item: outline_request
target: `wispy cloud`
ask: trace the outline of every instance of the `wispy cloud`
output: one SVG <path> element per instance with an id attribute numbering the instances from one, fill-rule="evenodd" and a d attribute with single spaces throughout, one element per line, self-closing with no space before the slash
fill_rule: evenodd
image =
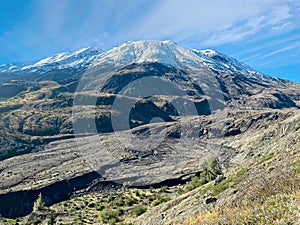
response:
<path id="1" fill-rule="evenodd" d="M 291 18 L 290 8 L 286 6 L 276 6 L 274 9 L 268 12 L 260 13 L 244 21 L 242 21 L 236 24 L 232 24 L 229 28 L 218 31 L 220 32 L 212 31 L 211 37 L 207 40 L 202 43 L 205 45 L 210 45 L 215 46 L 228 43 L 232 43 L 243 40 L 260 32 L 268 32 L 277 31 L 293 27 L 292 26 L 292 23 L 287 19 Z"/>
<path id="2" fill-rule="evenodd" d="M 289 46 L 273 51 L 268 54 L 267 54 L 260 58 L 262 59 L 267 58 L 271 56 L 273 56 L 280 53 L 285 52 L 289 50 L 294 49 L 299 46 L 296 45 L 293 45 Z"/>
<path id="3" fill-rule="evenodd" d="M 240 59 L 244 62 L 249 62 L 249 61 L 257 58 L 263 55 L 261 53 L 257 53 L 259 54 L 252 55 L 245 58 Z"/>
<path id="4" fill-rule="evenodd" d="M 294 42 L 300 40 L 300 34 L 295 34 L 297 35 L 290 35 L 278 38 L 272 38 L 271 41 L 268 37 L 267 39 L 262 38 L 254 41 L 255 42 L 248 45 L 251 45 L 251 48 L 246 49 L 243 51 L 237 53 L 234 55 L 241 57 L 245 55 L 251 55 L 255 54 L 255 52 L 261 51 L 264 49 L 273 49 L 279 46 L 285 45 L 289 45 L 289 44 Z M 252 45 L 255 45 L 255 47 L 252 47 Z M 245 59 L 243 58 L 242 58 L 243 60 Z"/>
<path id="5" fill-rule="evenodd" d="M 209 39 L 202 42 L 203 45 L 208 46 L 215 46 L 223 44 L 235 42 L 240 41 L 247 37 L 247 36 L 254 35 L 261 28 L 257 25 L 258 26 L 250 26 L 247 24 L 243 25 L 242 25 L 235 27 L 233 26 L 227 29 L 217 32 L 213 32 L 213 34 L 211 34 Z"/>
<path id="6" fill-rule="evenodd" d="M 135 31 L 132 35 L 157 39 L 172 37 L 181 41 L 188 39 L 197 39 L 205 45 L 218 45 L 242 40 L 266 28 L 270 30 L 282 29 L 293 25 L 289 20 L 293 16 L 291 12 L 291 1 L 287 0 L 269 1 L 254 0 L 245 2 L 234 0 L 218 1 L 214 0 L 209 2 L 205 2 L 197 0 L 188 0 L 184 2 L 177 0 L 166 0 L 160 3 L 158 8 L 143 17 L 135 26 Z"/>
<path id="7" fill-rule="evenodd" d="M 293 26 L 292 22 L 288 21 L 288 22 L 281 24 L 277 26 L 272 27 L 272 29 L 270 30 L 277 31 L 288 31 L 292 29 L 293 27 Z"/>

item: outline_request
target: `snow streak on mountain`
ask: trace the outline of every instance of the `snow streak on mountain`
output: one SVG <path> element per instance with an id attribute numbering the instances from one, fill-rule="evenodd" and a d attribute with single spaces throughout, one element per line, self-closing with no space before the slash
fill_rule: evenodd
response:
<path id="1" fill-rule="evenodd" d="M 60 53 L 46 58 L 33 63 L 19 63 L 5 64 L 0 66 L 0 74 L 11 73 L 21 73 L 25 74 L 34 72 L 39 73 L 44 73 L 54 69 L 64 69 L 69 68 L 80 70 L 85 68 L 88 66 L 95 66 L 104 62 L 113 64 L 119 66 L 123 66 L 134 63 L 145 63 L 156 62 L 175 67 L 184 69 L 191 68 L 196 69 L 205 66 L 217 69 L 226 70 L 250 72 L 253 71 L 250 67 L 239 62 L 235 59 L 224 55 L 214 50 L 209 49 L 205 50 L 198 50 L 185 48 L 171 41 L 138 41 L 136 42 L 126 42 L 105 52 L 99 49 L 90 47 L 81 49 L 77 51 Z"/>

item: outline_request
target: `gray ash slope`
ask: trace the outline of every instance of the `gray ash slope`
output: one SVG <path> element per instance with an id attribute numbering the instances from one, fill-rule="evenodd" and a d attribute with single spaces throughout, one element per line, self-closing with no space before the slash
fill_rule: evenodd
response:
<path id="1" fill-rule="evenodd" d="M 197 110 L 192 110 L 192 114 L 207 115 L 211 113 L 216 109 L 230 108 L 239 109 L 274 109 L 297 108 L 297 102 L 300 98 L 299 84 L 264 75 L 230 57 L 224 55 L 213 50 L 204 50 L 200 51 L 185 48 L 170 41 L 139 41 L 137 42 L 126 42 L 106 52 L 93 48 L 87 48 L 72 52 L 58 54 L 41 60 L 31 65 L 4 65 L 0 67 L 0 99 L 4 100 L 0 103 L 1 123 L 1 146 L 0 155 L 1 159 L 33 151 L 36 147 L 57 139 L 71 138 L 74 131 L 71 118 L 74 92 L 76 92 L 80 103 L 88 106 L 87 109 L 93 110 L 91 105 L 97 105 L 98 111 L 97 115 L 85 119 L 92 121 L 96 120 L 97 131 L 103 133 L 113 131 L 110 119 L 111 106 L 117 98 L 129 105 L 137 102 L 139 106 L 130 112 L 130 128 L 147 124 L 154 117 L 159 117 L 168 122 L 173 121 L 171 117 L 180 114 L 174 105 L 189 103 Z M 151 78 L 152 84 L 146 83 L 147 89 L 141 87 L 144 83 L 137 84 L 139 88 L 131 87 L 136 80 L 138 82 L 144 78 L 146 82 Z M 142 92 L 150 92 L 151 99 Z M 170 82 L 173 86 L 166 90 Z M 94 95 L 91 91 L 103 94 Z M 78 111 L 78 118 L 83 114 Z M 75 123 L 77 117 L 75 112 Z"/>
<path id="2" fill-rule="evenodd" d="M 213 50 L 193 50 L 182 47 L 173 42 L 140 41 L 125 43 L 106 52 L 90 48 L 77 51 L 73 53 L 64 53 L 53 56 L 32 64 L 0 67 L 0 118 L 0 170 L 5 178 L 1 184 L 1 191 L 4 196 L 9 192 L 16 192 L 24 190 L 38 190 L 62 181 L 86 175 L 94 170 L 87 161 L 100 154 L 98 158 L 106 159 L 97 162 L 102 175 L 108 180 L 121 182 L 129 180 L 138 185 L 150 185 L 172 179 L 178 179 L 191 176 L 199 171 L 199 160 L 211 151 L 218 157 L 225 168 L 231 165 L 231 160 L 238 154 L 239 149 L 223 146 L 223 139 L 260 131 L 264 127 L 269 127 L 298 113 L 298 102 L 300 98 L 300 86 L 296 83 L 264 75 L 230 57 L 224 55 Z M 155 151 L 138 151 L 126 147 L 115 139 L 113 131 L 118 131 L 125 135 L 133 134 L 142 137 L 148 137 L 149 130 L 154 132 L 158 137 L 162 136 L 167 138 Z M 113 108 L 116 99 L 123 104 L 134 106 L 129 115 L 125 114 L 131 130 L 126 130 L 126 126 L 116 130 L 112 125 L 111 116 L 112 110 L 122 116 L 122 108 Z M 197 139 L 197 144 L 193 141 L 185 143 L 180 142 L 183 126 L 179 124 L 195 125 L 193 129 L 187 128 L 191 133 L 186 135 Z M 76 148 L 78 142 L 87 147 L 84 154 Z M 100 141 L 93 136 L 84 137 L 96 131 L 99 135 Z M 105 145 L 110 151 L 102 152 L 96 151 Z M 164 121 L 149 124 L 153 119 L 158 117 Z M 137 88 L 133 84 L 143 87 L 147 81 L 147 88 Z M 180 105 L 183 112 L 192 112 L 184 114 L 176 106 Z M 89 124 L 97 129 L 88 130 Z M 136 148 L 141 149 L 145 147 L 137 144 Z M 78 128 L 74 137 L 74 126 Z M 14 166 L 17 161 L 19 166 Z"/>
<path id="3" fill-rule="evenodd" d="M 71 118 L 74 92 L 83 97 L 78 99 L 84 101 L 90 98 L 84 104 L 92 104 L 99 105 L 99 112 L 96 119 L 97 129 L 100 133 L 113 131 L 110 125 L 110 114 L 111 106 L 118 95 L 122 95 L 124 103 L 133 104 L 138 98 L 140 107 L 132 111 L 130 126 L 134 127 L 148 123 L 152 117 L 161 117 L 167 121 L 171 121 L 170 116 L 175 116 L 179 114 L 171 103 L 183 104 L 185 102 L 192 102 L 195 106 L 192 114 L 206 115 L 217 109 L 227 107 L 242 109 L 258 109 L 265 108 L 280 109 L 297 107 L 297 102 L 300 98 L 299 84 L 261 74 L 232 58 L 212 50 L 204 50 L 200 51 L 185 48 L 170 41 L 139 41 L 137 42 L 126 42 L 106 52 L 93 48 L 87 48 L 72 52 L 58 54 L 41 60 L 31 65 L 24 65 L 10 66 L 4 65 L 0 67 L 0 97 L 3 101 L 0 106 L 0 112 L 3 116 L 1 123 L 1 144 L 0 158 L 6 158 L 14 155 L 32 151 L 40 143 L 47 143 L 53 139 L 62 138 L 72 134 L 73 130 Z M 89 91 L 107 93 L 97 97 L 93 96 Z M 150 93 L 151 99 L 145 99 L 145 92 Z M 133 87 L 132 83 L 138 84 L 138 88 Z M 145 85 L 147 89 L 140 86 Z M 141 80 L 145 82 L 139 84 Z M 142 112 L 152 112 L 147 114 Z"/>

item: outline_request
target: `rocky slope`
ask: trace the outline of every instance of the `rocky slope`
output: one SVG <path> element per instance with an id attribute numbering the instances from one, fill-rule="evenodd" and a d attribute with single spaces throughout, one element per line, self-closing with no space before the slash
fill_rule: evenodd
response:
<path id="1" fill-rule="evenodd" d="M 69 198 L 74 194 L 86 194 L 94 191 L 119 189 L 125 183 L 137 188 L 188 185 L 192 178 L 201 174 L 210 158 L 216 158 L 223 173 L 227 176 L 234 175 L 234 171 L 245 167 L 254 172 L 258 169 L 257 160 L 270 154 L 278 156 L 285 153 L 288 159 L 295 161 L 297 155 L 300 89 L 299 84 L 264 75 L 230 57 L 224 55 L 213 50 L 196 50 L 188 49 L 170 41 L 140 41 L 124 43 L 106 52 L 91 48 L 84 49 L 70 53 L 63 53 L 26 65 L 7 65 L 0 67 L 0 144 L 0 196 L 1 202 L 0 215 L 10 217 L 15 217 L 29 213 L 37 196 L 41 191 L 48 206 Z M 181 222 L 203 203 L 193 203 L 198 195 L 190 193 L 187 198 L 189 202 L 182 204 L 180 198 L 175 200 L 171 208 L 155 208 L 144 216 L 135 220 L 139 224 L 164 224 L 170 220 Z M 214 199 L 221 202 L 230 195 Z"/>

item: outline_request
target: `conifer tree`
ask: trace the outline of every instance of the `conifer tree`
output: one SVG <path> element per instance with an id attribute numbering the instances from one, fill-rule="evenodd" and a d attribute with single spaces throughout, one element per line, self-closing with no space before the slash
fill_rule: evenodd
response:
<path id="1" fill-rule="evenodd" d="M 44 203 L 42 199 L 42 194 L 40 193 L 37 199 L 34 203 L 33 210 L 35 212 L 42 210 L 44 207 Z"/>

